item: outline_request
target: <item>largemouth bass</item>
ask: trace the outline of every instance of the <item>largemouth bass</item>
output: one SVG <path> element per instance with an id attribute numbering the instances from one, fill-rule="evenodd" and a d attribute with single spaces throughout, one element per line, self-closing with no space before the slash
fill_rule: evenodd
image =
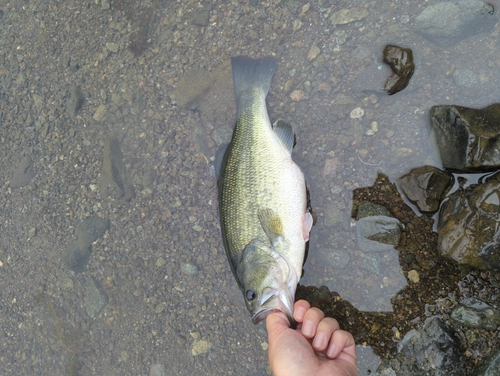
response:
<path id="1" fill-rule="evenodd" d="M 237 121 L 232 138 L 223 158 L 218 180 L 221 227 L 224 245 L 232 271 L 243 294 L 247 308 L 251 313 L 254 325 L 266 318 L 269 313 L 276 310 L 284 312 L 293 325 L 293 307 L 296 288 L 301 275 L 306 245 L 312 224 L 312 216 L 307 211 L 307 196 L 304 176 L 300 169 L 292 160 L 291 155 L 294 144 L 294 133 L 292 127 L 281 119 L 271 125 L 268 115 L 265 101 L 276 66 L 275 58 L 267 57 L 256 60 L 242 56 L 231 58 L 235 94 L 238 111 Z"/>

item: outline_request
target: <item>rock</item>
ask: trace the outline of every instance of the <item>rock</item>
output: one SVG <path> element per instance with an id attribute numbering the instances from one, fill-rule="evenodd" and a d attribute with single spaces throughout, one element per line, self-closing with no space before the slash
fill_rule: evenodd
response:
<path id="1" fill-rule="evenodd" d="M 500 322 L 500 310 L 496 309 L 488 304 L 473 298 L 468 298 L 452 309 L 450 316 L 453 320 L 459 324 L 471 328 L 478 328 L 488 330 L 496 330 Z"/>
<path id="2" fill-rule="evenodd" d="M 500 349 L 495 349 L 497 350 L 492 351 L 490 356 L 484 360 L 482 364 L 474 369 L 472 374 L 475 376 L 500 376 Z"/>
<path id="3" fill-rule="evenodd" d="M 86 281 L 85 286 L 85 292 L 84 303 L 86 312 L 91 319 L 94 319 L 99 313 L 108 303 L 109 300 L 100 283 L 93 277 L 92 277 Z"/>
<path id="4" fill-rule="evenodd" d="M 308 56 L 308 60 L 311 61 L 315 59 L 319 55 L 321 51 L 320 48 L 315 45 L 312 45 L 309 51 Z"/>
<path id="5" fill-rule="evenodd" d="M 420 280 L 420 276 L 417 270 L 409 270 L 407 276 L 409 281 L 410 281 L 413 283 L 418 283 Z"/>
<path id="6" fill-rule="evenodd" d="M 360 220 L 362 218 L 373 216 L 383 216 L 392 217 L 388 209 L 381 205 L 374 204 L 368 201 L 361 201 L 358 206 L 356 220 Z"/>
<path id="7" fill-rule="evenodd" d="M 367 17 L 369 14 L 368 9 L 359 7 L 357 8 L 352 8 L 342 9 L 332 14 L 330 19 L 333 25 L 338 25 L 345 24 L 361 20 Z"/>
<path id="8" fill-rule="evenodd" d="M 211 9 L 209 5 L 201 5 L 201 4 L 197 6 L 197 8 L 193 11 L 192 22 L 193 24 L 199 26 L 204 27 L 208 25 L 209 21 L 210 13 Z"/>
<path id="9" fill-rule="evenodd" d="M 66 250 L 64 260 L 67 267 L 78 273 L 83 272 L 85 269 L 90 257 L 92 250 L 92 243 L 102 236 L 109 227 L 109 220 L 103 218 L 97 217 L 91 217 L 84 220 L 78 225 L 75 231 L 76 239 L 72 241 Z"/>
<path id="10" fill-rule="evenodd" d="M 430 41 L 441 47 L 448 47 L 464 39 L 476 34 L 492 30 L 497 21 L 497 17 L 493 15 L 494 9 L 492 5 L 479 0 L 453 0 L 455 1 L 444 2 L 429 6 L 415 19 L 416 29 L 415 31 Z"/>
<path id="11" fill-rule="evenodd" d="M 113 53 L 117 53 L 119 49 L 119 47 L 117 43 L 111 42 L 106 42 L 105 46 L 107 50 Z"/>
<path id="12" fill-rule="evenodd" d="M 437 317 L 432 317 L 426 321 L 421 330 L 412 330 L 406 334 L 404 338 L 398 343 L 396 355 L 392 359 L 384 360 L 377 370 L 376 375 L 381 376 L 397 375 L 414 376 L 430 375 L 435 376 L 461 376 L 464 374 L 465 362 L 461 350 L 459 342 L 451 328 L 447 326 Z"/>
<path id="13" fill-rule="evenodd" d="M 64 261 L 67 267 L 77 273 L 84 272 L 91 255 L 92 249 L 91 245 L 85 246 L 80 245 L 77 241 L 72 241 L 66 250 L 65 255 Z"/>
<path id="14" fill-rule="evenodd" d="M 211 347 L 211 345 L 208 341 L 204 340 L 201 340 L 194 343 L 191 351 L 193 356 L 195 356 L 203 354 L 209 351 Z"/>
<path id="15" fill-rule="evenodd" d="M 449 173 L 432 166 L 423 166 L 411 170 L 409 174 L 403 176 L 398 179 L 399 184 L 402 190 L 408 199 L 418 207 L 421 212 L 426 213 L 436 213 L 442 201 L 453 185 L 454 180 L 453 175 Z"/>
<path id="16" fill-rule="evenodd" d="M 443 168 L 459 172 L 494 171 L 500 169 L 500 122 L 500 102 L 481 109 L 475 109 L 450 105 L 432 107 L 430 112 L 431 124 L 435 140 L 442 162 Z"/>
<path id="17" fill-rule="evenodd" d="M 379 252 L 394 249 L 399 243 L 401 235 L 401 224 L 399 220 L 395 218 L 386 216 L 372 216 L 362 218 L 357 221 L 356 232 L 357 242 L 360 249 L 365 252 Z"/>
<path id="18" fill-rule="evenodd" d="M 465 264 L 485 270 L 500 270 L 500 173 L 497 173 L 486 180 L 485 184 L 474 184 L 465 189 L 460 188 L 449 196 L 442 204 L 438 220 L 438 250 L 440 255 L 461 264 Z"/>
<path id="19" fill-rule="evenodd" d="M 70 99 L 68 100 L 67 107 L 67 113 L 70 118 L 75 118 L 80 110 L 84 102 L 84 98 L 80 87 L 74 84 L 72 84 L 70 90 Z"/>
<path id="20" fill-rule="evenodd" d="M 113 137 L 107 140 L 104 147 L 103 160 L 101 171 L 101 178 L 99 184 L 102 196 L 106 198 L 111 197 L 114 199 L 123 199 L 127 201 L 135 197 L 135 190 L 132 184 L 130 183 L 123 160 L 123 154 L 121 150 L 119 140 Z"/>
<path id="21" fill-rule="evenodd" d="M 28 185 L 35 174 L 33 168 L 33 162 L 31 156 L 27 155 L 22 159 L 13 173 L 10 182 L 9 186 L 13 189 L 23 187 Z"/>
<path id="22" fill-rule="evenodd" d="M 384 90 L 390 95 L 397 93 L 407 87 L 415 69 L 413 58 L 412 49 L 400 47 L 399 46 L 387 45 L 383 52 L 383 61 L 390 66 L 393 73 L 387 80 L 384 86 Z"/>
<path id="23" fill-rule="evenodd" d="M 165 376 L 166 374 L 166 372 L 165 367 L 161 364 L 157 363 L 151 365 L 150 370 L 149 376 Z"/>
<path id="24" fill-rule="evenodd" d="M 361 201 L 358 206 L 356 218 L 357 222 L 356 229 L 356 235 L 359 248 L 365 252 L 378 252 L 390 250 L 399 244 L 401 233 L 401 223 L 395 218 L 391 214 L 384 206 L 375 204 L 368 201 Z"/>
<path id="25" fill-rule="evenodd" d="M 196 266 L 196 265 L 189 263 L 186 262 L 181 265 L 181 270 L 184 274 L 192 276 L 196 275 L 198 273 L 198 269 Z"/>
<path id="26" fill-rule="evenodd" d="M 360 107 L 355 107 L 350 113 L 350 118 L 353 119 L 359 119 L 364 116 L 364 110 Z"/>

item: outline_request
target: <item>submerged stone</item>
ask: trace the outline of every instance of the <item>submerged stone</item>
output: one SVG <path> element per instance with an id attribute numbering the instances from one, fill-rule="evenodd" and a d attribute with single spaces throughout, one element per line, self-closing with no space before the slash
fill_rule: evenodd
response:
<path id="1" fill-rule="evenodd" d="M 426 321 L 422 329 L 409 331 L 398 345 L 397 352 L 393 359 L 384 360 L 377 370 L 376 375 L 380 376 L 399 375 L 414 376 L 418 375 L 453 376 L 459 376 L 463 375 L 465 364 L 459 341 L 452 329 L 437 317 L 432 317 Z"/>
<path id="2" fill-rule="evenodd" d="M 66 250 L 64 259 L 66 266 L 75 272 L 79 273 L 84 271 L 89 260 L 92 250 L 92 243 L 102 236 L 103 236 L 106 231 L 109 227 L 109 220 L 97 216 L 84 219 L 77 227 L 75 231 L 76 239 L 72 241 Z"/>
<path id="3" fill-rule="evenodd" d="M 500 172 L 488 178 L 485 184 L 472 185 L 466 189 L 460 188 L 455 192 L 442 204 L 438 220 L 438 250 L 440 255 L 461 264 L 465 264 L 485 270 L 500 270 Z"/>
<path id="4" fill-rule="evenodd" d="M 100 186 L 101 194 L 104 198 L 122 199 L 128 201 L 134 197 L 135 197 L 135 189 L 131 182 L 127 173 L 124 161 L 123 162 L 124 157 L 121 149 L 119 139 L 112 137 L 105 142 L 101 172 Z"/>
<path id="5" fill-rule="evenodd" d="M 459 324 L 471 328 L 479 328 L 487 330 L 496 330 L 500 322 L 500 311 L 484 303 L 485 306 L 481 307 L 474 307 L 463 304 L 460 304 L 453 308 L 450 317 Z"/>
<path id="6" fill-rule="evenodd" d="M 453 1 L 443 2 L 429 6 L 415 19 L 416 32 L 420 34 L 425 38 L 439 46 L 443 47 L 447 47 L 457 43 L 464 39 L 476 34 L 492 30 L 497 21 L 494 11 L 493 5 L 487 3 L 479 0 L 455 0 Z"/>
<path id="7" fill-rule="evenodd" d="M 411 49 L 392 45 L 385 46 L 383 53 L 383 61 L 390 66 L 393 73 L 386 81 L 384 88 L 388 93 L 390 95 L 397 93 L 407 87 L 415 69 L 413 58 L 413 54 Z"/>
<path id="8" fill-rule="evenodd" d="M 366 200 L 359 203 L 356 218 L 357 222 L 356 229 L 356 237 L 359 248 L 364 252 L 379 252 L 394 249 L 399 243 L 401 235 L 401 224 L 399 220 L 393 217 L 385 206 L 374 204 Z"/>
<path id="9" fill-rule="evenodd" d="M 30 155 L 26 155 L 20 162 L 12 175 L 9 186 L 14 189 L 14 188 L 18 188 L 23 187 L 28 185 L 35 175 L 33 167 L 33 161 Z"/>
<path id="10" fill-rule="evenodd" d="M 500 102 L 481 109 L 475 109 L 450 105 L 432 107 L 430 114 L 431 125 L 434 133 L 434 137 L 441 159 L 444 168 L 459 172 L 494 171 L 500 169 Z"/>
<path id="11" fill-rule="evenodd" d="M 436 213 L 441 203 L 445 196 L 451 188 L 454 180 L 453 175 L 449 173 L 432 166 L 424 166 L 413 169 L 407 174 L 399 178 L 399 184 L 408 199 L 418 207 L 421 212 L 426 213 Z"/>

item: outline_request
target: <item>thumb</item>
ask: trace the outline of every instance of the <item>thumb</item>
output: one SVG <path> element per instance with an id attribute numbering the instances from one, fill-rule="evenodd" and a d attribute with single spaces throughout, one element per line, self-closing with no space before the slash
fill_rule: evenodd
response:
<path id="1" fill-rule="evenodd" d="M 289 320 L 283 312 L 279 311 L 278 312 L 274 312 L 268 315 L 266 319 L 266 327 L 268 332 L 268 336 L 269 342 L 276 338 L 284 331 L 289 329 L 290 325 Z"/>

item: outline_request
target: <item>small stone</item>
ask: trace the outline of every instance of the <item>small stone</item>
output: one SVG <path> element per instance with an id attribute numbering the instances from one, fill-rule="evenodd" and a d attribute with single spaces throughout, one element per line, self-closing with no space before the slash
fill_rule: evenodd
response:
<path id="1" fill-rule="evenodd" d="M 302 26 L 302 22 L 300 20 L 296 19 L 295 21 L 294 19 L 293 26 L 293 30 L 294 32 L 300 30 L 300 29 Z"/>
<path id="2" fill-rule="evenodd" d="M 361 20 L 367 17 L 370 14 L 366 8 L 348 8 L 346 9 L 341 9 L 340 11 L 333 13 L 330 19 L 333 25 L 338 25 L 345 24 Z"/>
<path id="3" fill-rule="evenodd" d="M 361 118 L 364 114 L 364 110 L 360 107 L 357 107 L 351 111 L 350 114 L 350 118 L 353 119 L 357 119 Z"/>
<path id="4" fill-rule="evenodd" d="M 101 0 L 101 8 L 104 10 L 109 10 L 110 8 L 110 0 Z"/>
<path id="5" fill-rule="evenodd" d="M 95 318 L 99 313 L 107 304 L 109 300 L 106 294 L 99 283 L 94 277 L 90 277 L 85 284 L 85 296 L 84 301 L 85 309 L 88 315 L 91 319 Z"/>
<path id="6" fill-rule="evenodd" d="M 150 370 L 149 376 L 164 376 L 166 375 L 166 371 L 164 366 L 161 364 L 156 363 L 151 365 Z"/>
<path id="7" fill-rule="evenodd" d="M 211 345 L 208 341 L 204 340 L 200 340 L 196 342 L 193 345 L 191 352 L 193 356 L 195 356 L 203 354 L 209 351 L 211 347 Z"/>
<path id="8" fill-rule="evenodd" d="M 291 97 L 292 101 L 297 102 L 301 100 L 305 94 L 302 90 L 294 90 L 290 95 L 290 99 Z"/>
<path id="9" fill-rule="evenodd" d="M 157 259 L 156 264 L 157 267 L 161 267 L 166 264 L 166 260 L 162 257 L 161 257 Z"/>
<path id="10" fill-rule="evenodd" d="M 194 265 L 190 263 L 183 263 L 181 266 L 181 271 L 185 274 L 192 276 L 196 275 L 198 272 L 198 268 Z"/>
<path id="11" fill-rule="evenodd" d="M 264 351 L 267 351 L 269 346 L 267 342 L 263 342 L 262 341 L 261 346 Z"/>
<path id="12" fill-rule="evenodd" d="M 414 270 L 410 270 L 408 273 L 408 279 L 413 283 L 418 283 L 419 281 L 419 275 L 418 271 Z"/>
<path id="13" fill-rule="evenodd" d="M 310 49 L 308 55 L 308 60 L 311 61 L 315 59 L 320 53 L 321 52 L 320 48 L 315 45 L 312 45 Z"/>
<path id="14" fill-rule="evenodd" d="M 93 118 L 95 118 L 93 119 L 100 122 L 104 120 L 106 116 L 107 110 L 106 112 L 106 107 L 103 103 L 96 108 Z"/>
<path id="15" fill-rule="evenodd" d="M 28 236 L 31 238 L 35 237 L 37 233 L 37 229 L 35 227 L 31 227 L 28 232 Z"/>
<path id="16" fill-rule="evenodd" d="M 107 42 L 105 45 L 107 50 L 111 51 L 109 52 L 117 53 L 119 48 L 118 44 L 113 42 Z"/>

